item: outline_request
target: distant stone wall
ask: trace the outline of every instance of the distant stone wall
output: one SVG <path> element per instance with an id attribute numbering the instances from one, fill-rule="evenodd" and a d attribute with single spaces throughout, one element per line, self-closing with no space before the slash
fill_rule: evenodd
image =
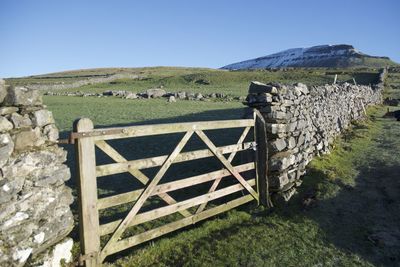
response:
<path id="1" fill-rule="evenodd" d="M 146 78 L 141 76 L 132 74 L 115 74 L 105 77 L 91 77 L 86 79 L 75 81 L 71 83 L 67 83 L 45 84 L 32 84 L 26 85 L 27 88 L 39 90 L 63 90 L 67 89 L 78 88 L 87 85 L 111 82 L 115 80 L 122 79 L 135 79 L 140 80 Z"/>
<path id="2" fill-rule="evenodd" d="M 54 123 L 52 113 L 43 106 L 41 96 L 38 91 L 21 87 L 14 87 L 6 86 L 4 81 L 0 79 L 0 236 L 0 266 L 23 266 L 27 261 L 43 266 L 57 266 L 61 258 L 68 261 L 71 256 L 72 240 L 66 237 L 73 227 L 73 217 L 69 206 L 73 200 L 71 189 L 65 186 L 65 181 L 70 178 L 70 170 L 64 163 L 66 159 L 66 152 L 56 144 L 60 134 Z"/>
<path id="3" fill-rule="evenodd" d="M 247 99 L 247 105 L 259 109 L 267 123 L 269 150 L 269 185 L 273 200 L 278 201 L 282 199 L 286 201 L 296 192 L 296 187 L 301 184 L 301 177 L 305 172 L 306 166 L 314 156 L 329 152 L 334 139 L 345 129 L 349 127 L 351 121 L 365 118 L 365 110 L 367 106 L 381 103 L 384 78 L 387 71 L 382 71 L 379 76 L 379 83 L 372 86 L 359 86 L 346 83 L 342 84 L 308 87 L 304 84 L 284 85 L 276 83 L 265 84 L 257 82 L 251 82 Z"/>

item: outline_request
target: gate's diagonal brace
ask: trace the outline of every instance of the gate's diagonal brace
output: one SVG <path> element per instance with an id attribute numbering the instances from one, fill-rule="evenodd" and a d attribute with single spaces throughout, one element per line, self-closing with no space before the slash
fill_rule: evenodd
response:
<path id="1" fill-rule="evenodd" d="M 193 134 L 193 131 L 188 131 L 181 140 L 159 170 L 155 176 L 140 196 L 126 217 L 125 217 L 106 244 L 103 249 L 100 257 L 102 262 L 108 254 L 107 251 L 121 236 L 140 209 L 151 194 L 158 183 L 164 175 L 190 138 Z"/>
<path id="2" fill-rule="evenodd" d="M 196 133 L 200 138 L 208 147 L 210 150 L 221 162 L 228 170 L 242 185 L 258 202 L 259 197 L 257 193 L 246 181 L 240 174 L 240 173 L 236 171 L 228 160 L 218 151 L 216 147 L 209 138 L 205 135 L 203 131 L 197 129 Z"/>
<path id="3" fill-rule="evenodd" d="M 98 141 L 95 142 L 96 146 L 118 163 L 122 163 L 128 161 L 112 147 L 106 142 L 102 140 Z M 145 174 L 138 169 L 131 166 L 128 171 L 131 175 L 138 179 L 141 183 L 145 185 L 148 183 L 149 179 Z M 169 205 L 177 203 L 175 199 L 173 199 L 170 195 L 166 193 L 163 193 L 158 195 L 159 197 L 165 201 Z M 185 210 L 179 211 L 184 217 L 188 217 L 192 215 L 189 211 Z"/>
<path id="4" fill-rule="evenodd" d="M 250 130 L 251 127 L 246 127 L 243 132 L 238 141 L 237 144 L 242 144 L 247 135 Z M 219 184 L 221 182 L 222 178 L 218 178 L 214 180 L 214 181 L 208 192 L 209 193 L 214 192 Z M 196 215 L 197 214 L 203 211 L 205 208 L 208 202 L 204 202 L 206 203 L 201 204 L 196 211 Z M 229 155 L 228 160 L 231 163 L 237 153 L 237 151 L 234 151 Z"/>

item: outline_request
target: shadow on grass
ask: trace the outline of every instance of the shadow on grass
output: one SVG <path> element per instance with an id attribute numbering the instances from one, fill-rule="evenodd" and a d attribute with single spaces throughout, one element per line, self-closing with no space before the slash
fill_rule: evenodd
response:
<path id="1" fill-rule="evenodd" d="M 123 139 L 106 141 L 128 160 L 147 158 L 170 154 L 185 133 L 161 135 Z M 95 128 L 122 127 L 138 125 L 145 125 L 171 123 L 223 120 L 229 120 L 247 118 L 252 117 L 252 110 L 249 108 L 240 108 L 236 109 L 214 110 L 182 116 L 163 119 L 148 120 L 146 121 L 127 124 L 103 125 L 95 125 Z M 194 161 L 186 162 L 172 165 L 168 171 L 161 181 L 166 182 L 221 169 L 222 167 L 218 160 L 211 158 L 207 158 Z M 114 175 L 98 178 L 99 196 L 103 197 L 138 189 L 144 187 L 138 181 L 125 172 L 124 174 Z M 243 128 L 238 129 L 218 130 L 205 131 L 216 146 L 235 144 L 241 135 Z M 76 200 L 77 196 L 75 150 L 73 145 L 61 145 L 68 153 L 66 165 L 67 164 L 71 171 L 71 178 L 66 184 L 72 188 Z M 194 192 L 187 190 L 169 193 L 177 200 L 183 200 L 193 196 L 195 194 L 199 195 L 207 192 L 211 185 L 210 183 L 204 183 L 193 188 Z M 205 144 L 200 140 L 197 136 L 193 135 L 182 151 L 189 151 L 206 148 Z M 253 151 L 244 151 L 238 153 L 233 162 L 234 165 L 253 161 Z M 96 165 L 112 163 L 115 162 L 98 149 L 96 149 Z M 72 208 L 75 218 L 75 228 L 71 234 L 75 241 L 79 240 L 77 227 L 78 223 L 77 207 L 77 201 L 72 204 Z M 112 220 L 120 217 L 124 215 L 129 207 L 125 207 L 123 211 L 120 208 L 118 217 L 113 216 L 110 211 L 106 215 L 106 221 Z M 160 167 L 156 167 L 147 169 L 143 171 L 148 177 L 153 177 Z M 155 200 L 147 207 L 143 209 L 148 209 L 161 206 L 163 201 Z M 245 141 L 253 141 L 253 132 L 250 130 Z M 68 138 L 70 132 L 64 132 L 60 133 L 60 138 Z M 227 183 L 222 182 L 221 185 L 227 185 Z"/>
<path id="2" fill-rule="evenodd" d="M 275 235 L 274 239 L 281 238 L 276 245 L 291 238 L 283 234 L 289 230 L 293 231 L 289 234 L 295 237 L 294 246 L 290 249 L 297 250 L 296 245 L 308 238 L 302 228 L 289 229 L 297 223 L 312 221 L 319 225 L 318 241 L 327 246 L 332 246 L 344 252 L 338 256 L 355 255 L 374 265 L 385 266 L 400 266 L 400 181 L 399 177 L 400 167 L 398 157 L 398 143 L 393 143 L 399 137 L 389 140 L 384 136 L 374 140 L 376 149 L 365 153 L 371 153 L 357 169 L 354 186 L 348 184 L 339 179 L 335 179 L 321 170 L 310 168 L 298 193 L 285 207 L 277 207 L 271 210 L 256 208 L 254 203 L 242 206 L 236 210 L 244 219 L 237 219 L 237 213 L 231 220 L 228 214 L 220 215 L 221 223 L 209 220 L 163 236 L 162 240 L 155 246 L 161 246 L 170 238 L 176 237 L 173 246 L 174 251 L 166 249 L 167 255 L 157 255 L 156 259 L 161 258 L 164 265 L 184 265 L 186 260 L 199 260 L 189 263 L 198 266 L 206 263 L 201 261 L 207 255 L 207 260 L 217 260 L 224 265 L 241 266 L 263 266 L 265 258 L 275 251 L 266 243 L 264 250 L 262 242 L 268 241 L 268 235 Z M 209 111 L 177 118 L 147 121 L 146 124 L 241 118 L 246 111 L 242 109 Z M 179 136 L 158 140 L 159 145 L 151 153 L 158 155 L 168 153 L 179 140 Z M 154 136 L 151 140 L 141 140 L 137 145 L 140 150 L 129 149 L 129 156 L 143 157 L 147 146 L 154 143 Z M 344 141 L 363 136 L 368 129 L 362 125 L 355 125 L 357 131 L 354 135 L 350 134 L 344 136 Z M 209 162 L 198 165 L 184 167 L 186 171 L 205 170 L 209 167 L 218 167 Z M 133 254 L 131 249 L 112 256 L 107 259 L 111 262 Z M 395 159 L 390 162 L 380 158 L 378 154 L 388 149 Z M 238 138 L 239 131 L 234 136 L 217 134 L 212 138 L 234 141 Z M 151 248 L 152 241 L 135 247 L 135 251 Z M 315 257 L 324 265 L 324 251 L 318 251 Z M 73 156 L 70 149 L 68 164 L 74 171 Z M 118 148 L 122 151 L 131 148 L 122 142 Z M 313 246 L 305 248 L 306 253 L 313 254 Z M 280 226 L 285 222 L 291 222 L 288 229 Z M 197 236 L 191 242 L 186 239 L 192 234 Z M 243 233 L 250 236 L 251 242 L 244 237 Z M 118 185 L 114 184 L 115 189 L 121 189 Z M 70 183 L 74 188 L 74 178 Z M 299 265 L 304 265 L 298 257 Z M 74 230 L 75 240 L 78 239 Z M 193 147 L 199 145 L 194 142 Z M 203 226 L 206 230 L 199 230 Z M 225 243 L 218 243 L 225 239 Z M 271 216 L 277 219 L 270 220 Z M 283 253 L 294 253 L 287 251 Z"/>
<path id="3" fill-rule="evenodd" d="M 363 162 L 356 168 L 358 173 L 354 180 L 354 186 L 345 183 L 339 179 L 334 179 L 320 170 L 310 169 L 306 176 L 297 196 L 283 209 L 274 211 L 281 216 L 289 220 L 299 217 L 309 218 L 318 223 L 326 243 L 331 244 L 347 253 L 359 255 L 359 257 L 377 266 L 400 266 L 400 179 L 399 132 L 392 130 L 396 136 L 387 137 L 390 133 L 382 134 L 375 140 L 374 149 L 365 148 L 365 153 L 370 153 L 363 158 Z M 365 127 L 356 127 L 361 131 Z M 389 154 L 385 159 L 385 153 Z"/>

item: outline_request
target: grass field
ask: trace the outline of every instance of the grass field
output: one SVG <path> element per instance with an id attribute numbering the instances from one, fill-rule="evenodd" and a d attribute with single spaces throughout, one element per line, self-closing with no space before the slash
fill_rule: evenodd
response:
<path id="1" fill-rule="evenodd" d="M 380 119 L 386 108 L 370 109 L 370 118 L 367 122 L 357 125 L 341 139 L 337 140 L 336 147 L 330 156 L 313 160 L 300 191 L 287 207 L 265 210 L 252 204 L 236 209 L 210 220 L 166 236 L 110 258 L 109 265 L 122 266 L 338 266 L 395 266 L 400 264 L 399 230 L 399 196 L 395 194 L 400 188 L 396 176 L 399 172 L 400 160 L 398 153 L 400 146 L 399 125 L 388 119 Z M 92 98 L 45 96 L 44 101 L 52 111 L 63 136 L 72 129 L 72 122 L 79 117 L 90 117 L 97 126 L 108 126 L 241 118 L 246 111 L 239 101 L 227 102 L 180 101 L 168 104 L 165 99 L 127 100 L 116 98 Z M 302 70 L 283 72 L 229 72 L 216 70 L 149 68 L 141 71 L 152 79 L 143 81 L 121 80 L 111 84 L 92 85 L 72 90 L 101 92 L 105 90 L 127 90 L 138 91 L 162 85 L 169 91 L 228 92 L 233 95 L 245 95 L 250 80 L 289 82 L 303 82 L 309 84 L 332 83 L 335 71 L 318 70 L 314 71 Z M 150 146 L 148 140 L 140 140 L 133 145 L 115 144 L 121 151 L 126 150 L 130 156 L 136 157 L 161 155 L 176 143 L 177 136 L 164 139 L 156 139 Z M 111 182 L 100 184 L 100 195 L 129 188 L 126 183 Z M 65 146 L 69 150 L 68 163 L 74 173 L 74 154 L 71 146 Z M 211 85 L 195 85 L 195 79 L 208 79 Z M 396 75 L 389 75 L 388 88 L 398 80 Z M 363 73 L 358 75 L 367 81 L 373 76 Z M 339 74 L 339 78 L 349 79 L 355 75 Z M 64 75 L 75 76 L 83 75 L 81 71 L 74 73 L 64 73 Z M 71 234 L 77 241 L 77 230 Z M 192 167 L 186 166 L 185 171 L 191 172 Z M 73 178 L 68 184 L 75 188 Z M 398 90 L 394 89 L 389 94 L 397 94 Z M 196 167 L 207 165 L 214 166 L 206 162 Z M 111 71 L 102 69 L 106 74 Z M 103 215 L 112 217 L 112 213 Z"/>
<path id="2" fill-rule="evenodd" d="M 308 69 L 297 69 L 286 71 L 281 70 L 271 71 L 264 70 L 254 71 L 230 71 L 214 69 L 161 67 L 155 67 L 153 68 L 123 69 L 100 69 L 76 71 L 59 73 L 14 79 L 8 79 L 9 83 L 22 85 L 31 84 L 44 84 L 63 83 L 67 84 L 71 82 L 88 78 L 115 74 L 133 74 L 142 76 L 144 79 L 120 79 L 105 83 L 87 85 L 77 88 L 61 90 L 59 91 L 76 91 L 101 93 L 106 90 L 125 90 L 135 92 L 142 92 L 147 89 L 162 86 L 169 92 L 185 91 L 189 92 L 212 93 L 217 93 L 221 92 L 233 96 L 245 96 L 250 82 L 254 80 L 265 82 L 269 82 L 278 81 L 284 83 L 289 83 L 302 82 L 308 85 L 315 85 L 329 83 L 333 82 L 335 74 L 338 74 L 338 82 L 348 81 L 352 82 L 353 76 L 359 84 L 364 84 L 375 83 L 376 77 L 377 69 L 348 70 Z M 202 79 L 207 80 L 211 84 L 205 85 L 195 82 Z"/>
<path id="3" fill-rule="evenodd" d="M 384 97 L 389 97 L 393 98 L 400 99 L 400 73 L 389 73 L 386 83 L 386 91 L 385 89 Z"/>
<path id="4" fill-rule="evenodd" d="M 72 122 L 76 119 L 82 117 L 87 117 L 91 119 L 96 126 L 104 125 L 107 126 L 137 123 L 157 123 L 163 120 L 170 122 L 182 120 L 190 121 L 193 120 L 212 120 L 224 117 L 227 119 L 240 117 L 242 111 L 230 111 L 223 115 L 219 110 L 229 109 L 240 109 L 245 106 L 238 101 L 226 102 L 181 101 L 174 103 L 169 103 L 164 99 L 128 100 L 117 98 L 95 98 L 89 97 L 85 98 L 79 97 L 49 96 L 44 96 L 44 101 L 48 107 L 53 113 L 60 131 L 68 131 L 72 130 Z"/>
<path id="5" fill-rule="evenodd" d="M 235 210 L 181 232 L 175 233 L 121 255 L 119 260 L 110 265 L 121 266 L 300 266 L 398 266 L 400 262 L 400 242 L 399 235 L 400 205 L 398 193 L 400 186 L 397 176 L 400 171 L 400 157 L 396 156 L 400 148 L 399 136 L 400 125 L 389 119 L 381 119 L 384 109 L 380 108 L 370 111 L 370 121 L 357 125 L 341 139 L 337 141 L 335 148 L 331 155 L 313 160 L 300 191 L 291 201 L 287 207 L 267 210 L 250 205 Z"/>

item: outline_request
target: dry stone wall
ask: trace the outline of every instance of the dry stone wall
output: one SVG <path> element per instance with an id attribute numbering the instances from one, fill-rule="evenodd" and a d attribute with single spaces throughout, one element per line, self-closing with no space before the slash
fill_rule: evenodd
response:
<path id="1" fill-rule="evenodd" d="M 380 80 L 378 84 L 371 86 L 347 84 L 349 83 L 309 87 L 303 84 L 285 85 L 274 83 L 265 84 L 253 81 L 250 85 L 246 105 L 259 109 L 266 121 L 269 147 L 269 188 L 272 193 L 272 199 L 276 202 L 283 200 L 287 201 L 296 191 L 296 187 L 301 184 L 301 176 L 305 173 L 306 167 L 313 157 L 317 155 L 328 153 L 334 140 L 344 129 L 348 128 L 351 122 L 365 117 L 365 110 L 368 105 L 374 105 L 382 102 L 383 83 L 386 72 L 382 71 L 379 76 Z"/>
<path id="2" fill-rule="evenodd" d="M 90 85 L 102 83 L 112 82 L 119 79 L 132 79 L 137 80 L 146 79 L 146 77 L 141 76 L 133 74 L 115 74 L 113 75 L 105 75 L 105 77 L 91 77 L 81 80 L 75 81 L 71 83 L 67 83 L 61 82 L 62 83 L 44 84 L 39 83 L 35 84 L 32 84 L 26 85 L 27 88 L 39 90 L 63 90 L 67 89 L 78 88 L 86 85 Z"/>
<path id="3" fill-rule="evenodd" d="M 69 206 L 73 200 L 71 189 L 65 186 L 65 181 L 70 178 L 70 170 L 64 163 L 66 159 L 66 151 L 57 146 L 58 130 L 55 125 L 52 113 L 43 106 L 41 96 L 38 91 L 21 87 L 14 87 L 6 86 L 4 81 L 0 79 L 0 237 L 0 266 L 22 266 L 30 262 L 29 265 L 56 266 L 61 259 L 70 260 L 70 251 L 72 247 L 72 240 L 66 237 L 73 227 L 73 217 Z"/>

